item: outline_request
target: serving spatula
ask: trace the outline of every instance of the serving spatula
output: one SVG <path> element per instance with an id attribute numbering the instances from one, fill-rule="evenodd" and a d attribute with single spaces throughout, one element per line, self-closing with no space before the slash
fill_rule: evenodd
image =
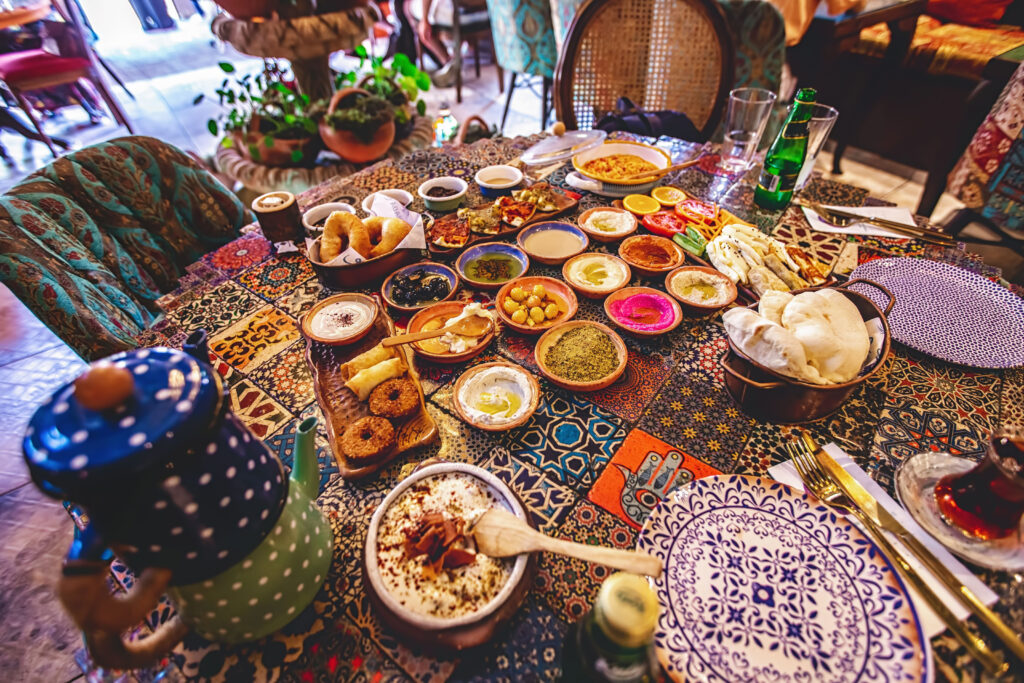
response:
<path id="1" fill-rule="evenodd" d="M 491 557 L 507 557 L 530 552 L 547 551 L 637 574 L 658 577 L 662 571 L 662 561 L 648 553 L 581 544 L 550 537 L 534 529 L 521 519 L 501 508 L 491 508 L 482 515 L 470 530 L 479 551 Z"/>
<path id="2" fill-rule="evenodd" d="M 490 318 L 474 315 L 453 323 L 447 326 L 432 330 L 393 336 L 383 339 L 381 343 L 385 348 L 419 341 L 441 336 L 449 332 L 456 335 L 475 337 L 479 337 L 489 332 L 493 324 Z"/>

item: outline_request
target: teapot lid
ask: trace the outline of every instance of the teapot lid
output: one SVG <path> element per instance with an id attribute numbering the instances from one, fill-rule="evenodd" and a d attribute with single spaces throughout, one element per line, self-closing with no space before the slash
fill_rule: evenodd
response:
<path id="1" fill-rule="evenodd" d="M 75 499 L 76 490 L 93 487 L 102 479 L 134 474 L 163 463 L 174 454 L 180 453 L 208 431 L 221 403 L 223 394 L 219 377 L 202 363 L 182 351 L 160 347 L 125 351 L 93 364 L 92 369 L 103 363 L 129 371 L 134 384 L 129 397 L 106 411 L 85 408 L 76 392 L 75 381 L 62 386 L 35 412 L 27 427 L 23 443 L 24 455 L 33 479 L 50 494 Z"/>

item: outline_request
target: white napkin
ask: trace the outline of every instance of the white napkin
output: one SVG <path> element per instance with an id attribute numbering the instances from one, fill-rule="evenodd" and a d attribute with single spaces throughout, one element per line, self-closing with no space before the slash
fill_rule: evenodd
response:
<path id="1" fill-rule="evenodd" d="M 411 225 L 412 229 L 400 243 L 396 246 L 395 250 L 404 249 L 426 249 L 426 244 L 424 222 L 421 214 L 409 210 L 400 203 L 385 195 L 377 194 L 371 206 L 372 213 L 377 216 L 387 218 L 391 217 L 398 218 Z M 307 253 L 310 259 L 320 264 L 329 266 L 350 265 L 362 262 L 366 259 L 355 250 L 350 247 L 326 264 L 321 262 L 319 252 L 320 244 L 319 239 L 314 240 L 307 237 L 306 241 Z"/>
<path id="2" fill-rule="evenodd" d="M 856 480 L 896 519 L 929 550 L 965 585 L 985 604 L 990 606 L 997 601 L 997 595 L 913 520 L 911 516 L 858 466 L 840 447 L 832 442 L 822 448 L 830 455 Z M 885 532 L 890 540 L 905 556 L 912 567 L 935 592 L 958 619 L 965 620 L 971 614 L 920 561 L 892 534 Z M 934 613 L 913 587 L 907 585 L 920 619 L 923 631 L 929 639 L 945 630 L 946 626 Z M 770 468 L 768 472 L 776 480 L 802 490 L 803 484 L 792 462 L 788 461 Z M 848 516 L 854 524 L 861 525 L 854 517 Z"/>
<path id="3" fill-rule="evenodd" d="M 821 218 L 817 213 L 803 205 L 803 211 L 812 228 L 817 231 L 829 233 L 874 236 L 901 239 L 911 239 L 905 234 L 865 223 L 857 222 L 844 227 L 837 227 Z M 854 207 L 821 205 L 825 208 L 833 208 L 867 217 L 883 218 L 905 224 L 909 226 L 916 226 L 911 210 L 900 207 Z"/>

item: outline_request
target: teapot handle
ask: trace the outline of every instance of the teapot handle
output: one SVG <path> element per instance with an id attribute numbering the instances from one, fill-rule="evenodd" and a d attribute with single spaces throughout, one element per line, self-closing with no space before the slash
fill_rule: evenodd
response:
<path id="1" fill-rule="evenodd" d="M 109 564 L 99 559 L 97 548 L 102 552 L 102 544 L 91 526 L 87 527 L 73 543 L 58 583 L 58 595 L 65 609 L 76 625 L 83 633 L 91 655 L 96 663 L 106 668 L 135 669 L 152 664 L 168 653 L 188 632 L 188 627 L 177 615 L 157 629 L 154 634 L 140 641 L 127 643 L 122 640 L 121 633 L 139 623 L 155 607 L 170 581 L 172 574 L 171 570 L 160 568 L 145 569 L 137 578 L 133 589 L 124 597 L 111 596 L 105 579 Z"/>

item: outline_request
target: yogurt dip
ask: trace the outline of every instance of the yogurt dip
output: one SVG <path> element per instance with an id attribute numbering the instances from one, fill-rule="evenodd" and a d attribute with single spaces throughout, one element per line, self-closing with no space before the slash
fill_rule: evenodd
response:
<path id="1" fill-rule="evenodd" d="M 352 336 L 369 326 L 373 321 L 375 312 L 372 306 L 357 300 L 345 300 L 330 304 L 320 309 L 313 318 L 310 324 L 310 329 L 314 335 L 327 339 L 341 339 Z"/>
<path id="2" fill-rule="evenodd" d="M 476 372 L 461 386 L 456 398 L 468 418 L 475 423 L 496 426 L 512 423 L 523 416 L 533 402 L 533 388 L 527 377 L 522 371 L 503 366 L 494 366 Z"/>
<path id="3" fill-rule="evenodd" d="M 567 269 L 566 276 L 573 284 L 597 291 L 610 292 L 618 288 L 625 283 L 628 277 L 626 265 L 621 261 L 602 254 L 595 253 L 582 256 L 571 262 Z"/>
<path id="4" fill-rule="evenodd" d="M 425 518 L 439 515 L 463 531 L 488 509 L 502 504 L 499 500 L 478 478 L 462 473 L 447 473 L 415 483 L 392 503 L 381 520 L 376 543 L 379 571 L 385 588 L 403 607 L 417 614 L 445 619 L 454 619 L 480 610 L 498 595 L 511 576 L 514 558 L 493 558 L 473 551 L 471 539 L 460 539 L 454 543 L 460 553 L 473 553 L 472 561 L 453 568 L 445 566 L 435 573 L 426 555 L 410 556 L 409 546 L 418 540 L 415 534 Z"/>
<path id="5" fill-rule="evenodd" d="M 723 307 L 735 298 L 729 283 L 725 277 L 713 275 L 704 271 L 696 270 L 682 270 L 675 274 L 669 282 L 669 288 L 674 295 L 687 302 L 707 307 Z"/>
<path id="6" fill-rule="evenodd" d="M 645 332 L 654 332 L 670 328 L 675 321 L 675 312 L 671 300 L 666 296 L 659 294 L 640 293 L 612 302 L 608 305 L 609 311 L 618 323 L 629 329 Z"/>
<path id="7" fill-rule="evenodd" d="M 584 224 L 586 228 L 594 232 L 606 234 L 610 235 L 628 232 L 633 228 L 634 220 L 627 212 L 608 209 L 595 211 L 588 216 Z"/>

